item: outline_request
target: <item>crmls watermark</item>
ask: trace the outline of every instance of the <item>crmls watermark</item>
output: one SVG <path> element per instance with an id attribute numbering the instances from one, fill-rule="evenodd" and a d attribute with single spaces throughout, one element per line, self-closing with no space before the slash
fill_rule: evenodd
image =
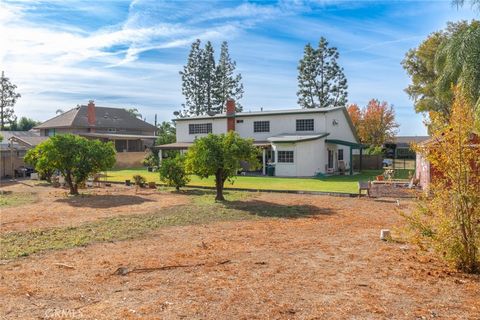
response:
<path id="1" fill-rule="evenodd" d="M 84 317 L 81 311 L 73 309 L 48 308 L 45 312 L 44 318 L 47 319 L 83 319 Z"/>

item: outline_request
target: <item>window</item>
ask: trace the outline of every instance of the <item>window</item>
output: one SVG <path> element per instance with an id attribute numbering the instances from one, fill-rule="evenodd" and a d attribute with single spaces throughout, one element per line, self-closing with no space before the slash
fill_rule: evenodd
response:
<path id="1" fill-rule="evenodd" d="M 240 120 L 236 120 L 236 123 L 242 123 L 245 121 L 242 119 L 238 119 Z"/>
<path id="2" fill-rule="evenodd" d="M 278 151 L 277 154 L 277 162 L 282 163 L 293 163 L 294 161 L 294 151 Z"/>
<path id="3" fill-rule="evenodd" d="M 46 129 L 45 132 L 45 136 L 46 136 L 50 137 L 55 136 L 55 128 L 51 129 Z"/>
<path id="4" fill-rule="evenodd" d="M 260 132 L 270 132 L 270 121 L 254 121 L 254 131 L 255 133 Z"/>
<path id="5" fill-rule="evenodd" d="M 199 124 L 189 124 L 189 134 L 203 134 L 212 133 L 212 124 L 210 123 L 201 123 Z"/>
<path id="6" fill-rule="evenodd" d="M 340 161 L 344 160 L 344 156 L 343 151 L 345 150 L 341 149 L 338 149 L 338 160 Z"/>
<path id="7" fill-rule="evenodd" d="M 314 131 L 314 119 L 297 119 L 296 122 L 296 131 Z"/>

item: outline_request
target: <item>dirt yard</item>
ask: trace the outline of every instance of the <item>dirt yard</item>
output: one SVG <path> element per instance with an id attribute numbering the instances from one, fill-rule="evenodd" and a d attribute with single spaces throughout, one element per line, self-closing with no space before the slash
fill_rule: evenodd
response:
<path id="1" fill-rule="evenodd" d="M 229 220 L 188 225 L 161 227 L 131 240 L 100 242 L 64 250 L 52 250 L 10 260 L 4 260 L 0 266 L 0 318 L 11 319 L 435 319 L 480 319 L 480 277 L 456 273 L 434 257 L 400 241 L 384 242 L 379 240 L 380 228 L 391 228 L 395 239 L 399 239 L 403 223 L 399 210 L 408 210 L 413 204 L 401 199 L 399 207 L 395 201 L 303 195 L 255 193 L 248 194 L 226 204 L 205 204 L 212 196 L 196 201 L 197 196 L 165 192 L 143 191 L 140 196 L 132 189 L 119 187 L 96 191 L 91 195 L 74 199 L 68 198 L 60 191 L 49 187 L 17 185 L 1 188 L 17 192 L 33 192 L 36 196 L 35 202 L 1 209 L 2 237 L 11 231 L 22 232 L 40 228 L 65 228 L 87 222 L 99 223 L 116 215 L 141 214 L 173 209 L 179 216 L 199 208 L 239 215 Z M 292 213 L 282 217 L 282 211 Z"/>

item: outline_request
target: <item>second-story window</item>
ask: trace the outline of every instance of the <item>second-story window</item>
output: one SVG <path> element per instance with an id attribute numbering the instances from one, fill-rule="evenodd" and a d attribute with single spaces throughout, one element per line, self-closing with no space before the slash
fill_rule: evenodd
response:
<path id="1" fill-rule="evenodd" d="M 270 121 L 254 121 L 254 131 L 255 133 L 262 132 L 270 132 Z"/>
<path id="2" fill-rule="evenodd" d="M 189 134 L 205 134 L 212 133 L 212 123 L 201 123 L 197 124 L 189 124 Z"/>
<path id="3" fill-rule="evenodd" d="M 314 131 L 314 119 L 297 119 L 296 122 L 296 131 Z"/>

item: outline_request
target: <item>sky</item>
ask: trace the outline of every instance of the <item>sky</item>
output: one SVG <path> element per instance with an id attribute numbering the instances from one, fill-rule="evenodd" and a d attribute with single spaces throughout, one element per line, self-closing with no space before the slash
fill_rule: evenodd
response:
<path id="1" fill-rule="evenodd" d="M 186 62 L 191 43 L 197 39 L 212 42 L 218 58 L 221 41 L 228 41 L 230 54 L 237 64 L 237 71 L 242 74 L 245 93 L 241 101 L 245 111 L 299 108 L 297 101 L 297 67 L 306 43 L 317 45 L 321 36 L 325 37 L 340 53 L 339 63 L 344 69 L 348 82 L 349 102 L 364 106 L 372 97 L 394 105 L 400 135 L 426 135 L 422 115 L 415 113 L 412 102 L 404 91 L 410 80 L 400 64 L 409 49 L 418 46 L 430 33 L 445 28 L 447 21 L 470 20 L 479 16 L 467 6 L 460 9 L 451 6 L 451 0 L 433 1 L 348 1 L 328 0 L 306 1 L 204 1 L 118 0 L 84 1 L 73 0 L 27 1 L 0 0 L 0 68 L 18 87 L 17 91 L 22 94 L 15 107 L 15 114 L 43 121 L 53 117 L 57 109 L 68 110 L 91 99 L 99 106 L 138 108 L 147 121 L 153 123 L 156 113 L 159 121 L 170 120 L 184 101 L 181 91 L 181 78 L 179 74 Z"/>

